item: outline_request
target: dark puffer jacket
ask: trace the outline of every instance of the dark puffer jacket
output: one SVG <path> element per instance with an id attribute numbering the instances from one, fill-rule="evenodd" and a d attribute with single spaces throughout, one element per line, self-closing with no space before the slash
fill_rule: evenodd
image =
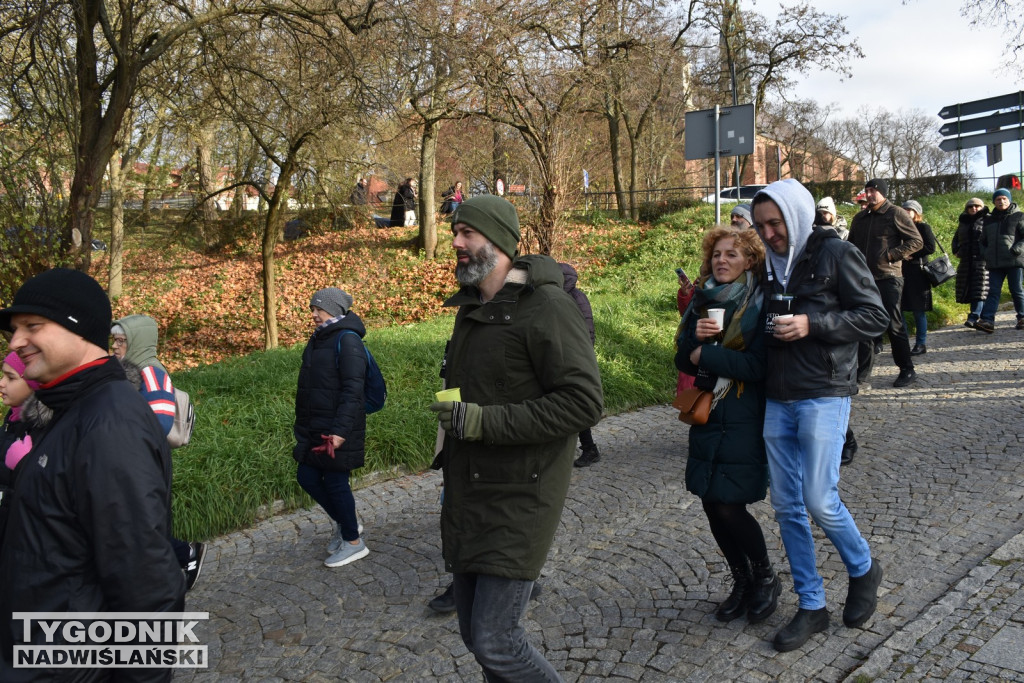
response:
<path id="1" fill-rule="evenodd" d="M 482 441 L 464 441 L 446 435 L 437 463 L 443 467 L 445 490 L 441 521 L 444 560 L 447 571 L 479 573 L 524 580 L 536 579 L 546 559 L 559 522 L 569 484 L 577 433 L 599 422 L 603 406 L 600 377 L 592 345 L 575 302 L 562 290 L 563 276 L 554 259 L 535 255 L 517 258 L 503 288 L 489 301 L 482 304 L 476 287 L 465 287 L 444 304 L 459 308 L 445 363 L 446 386 L 461 389 L 462 400 L 482 406 Z"/>
<path id="2" fill-rule="evenodd" d="M 352 470 L 363 466 L 366 425 L 364 402 L 364 385 L 367 362 L 362 338 L 365 334 L 365 326 L 357 315 L 350 311 L 345 317 L 315 331 L 307 344 L 303 354 L 296 396 L 294 434 L 296 441 L 292 456 L 298 461 L 326 471 Z M 314 453 L 312 449 L 322 444 L 321 436 L 334 434 L 345 439 L 340 449 L 336 449 L 334 459 L 325 453 Z M 350 329 L 354 334 L 343 332 Z"/>
<path id="3" fill-rule="evenodd" d="M 1024 267 L 1024 214 L 1018 208 L 1017 204 L 1012 203 L 1006 211 L 993 210 L 984 221 L 982 236 L 980 242 L 988 269 L 998 268 L 1003 269 L 1007 268 Z"/>
<path id="4" fill-rule="evenodd" d="M 988 213 L 988 208 L 984 207 L 971 217 L 965 210 L 959 217 L 958 227 L 951 244 L 951 251 L 959 260 L 955 285 L 956 299 L 957 303 L 972 304 L 987 298 L 989 277 L 981 245 L 984 221 Z"/>
<path id="5" fill-rule="evenodd" d="M 768 484 L 768 468 L 763 437 L 765 406 L 764 382 L 765 372 L 764 325 L 761 321 L 749 347 L 742 351 L 730 349 L 722 345 L 703 344 L 699 366 L 713 375 L 734 379 L 733 385 L 714 407 L 706 424 L 691 426 L 689 430 L 689 452 L 685 473 L 687 490 L 707 501 L 731 504 L 748 504 L 765 498 Z M 689 354 L 700 344 L 694 335 L 698 316 L 691 316 L 681 338 L 676 356 L 677 369 L 694 376 L 699 369 L 689 361 Z"/>
<path id="6" fill-rule="evenodd" d="M 183 611 L 184 579 L 170 543 L 170 504 L 171 462 L 169 448 L 154 414 L 140 394 L 127 381 L 118 360 L 109 357 L 84 366 L 55 386 L 40 388 L 35 396 L 54 412 L 49 426 L 33 434 L 33 448 L 20 464 L 0 564 L 0 613 L 4 622 L 0 633 L 6 658 L 10 656 L 12 643 L 24 642 L 21 622 L 11 621 L 11 612 L 98 612 L 102 611 L 145 612 Z M 52 680 L 88 680 L 106 678 L 98 673 L 63 669 L 69 676 Z M 42 642 L 43 632 L 36 627 L 28 637 L 37 644 Z M 148 674 L 169 680 L 170 671 Z"/>

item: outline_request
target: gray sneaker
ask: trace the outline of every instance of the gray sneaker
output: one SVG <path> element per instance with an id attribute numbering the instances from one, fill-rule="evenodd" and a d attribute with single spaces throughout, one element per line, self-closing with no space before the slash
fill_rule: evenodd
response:
<path id="1" fill-rule="evenodd" d="M 369 554 L 369 550 L 360 538 L 358 543 L 354 545 L 344 541 L 341 548 L 336 552 L 330 555 L 324 562 L 325 566 L 330 567 L 340 567 L 365 557 Z"/>
<path id="2" fill-rule="evenodd" d="M 342 536 L 340 525 L 332 522 L 334 528 L 334 532 L 331 537 L 327 546 L 327 552 L 330 554 L 334 554 L 341 548 L 341 544 L 345 542 Z M 357 531 L 360 536 L 362 535 L 364 526 L 360 523 L 358 523 Z"/>

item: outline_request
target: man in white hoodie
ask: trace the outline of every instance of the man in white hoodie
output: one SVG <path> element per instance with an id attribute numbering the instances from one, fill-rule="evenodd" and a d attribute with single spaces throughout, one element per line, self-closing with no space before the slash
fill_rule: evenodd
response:
<path id="1" fill-rule="evenodd" d="M 829 622 L 823 580 L 816 567 L 816 552 L 808 512 L 836 548 L 851 576 L 843 618 L 848 627 L 861 627 L 875 611 L 882 570 L 838 494 L 840 456 L 849 419 L 851 396 L 857 393 L 858 342 L 880 335 L 889 320 L 863 254 L 829 228 L 814 226 L 815 204 L 811 195 L 797 180 L 789 179 L 770 184 L 752 200 L 754 225 L 767 247 L 765 296 L 767 373 L 764 435 L 770 473 L 772 504 L 791 568 L 800 609 L 790 623 L 776 634 L 772 643 L 779 652 L 797 649 L 812 635 L 828 628 Z"/>

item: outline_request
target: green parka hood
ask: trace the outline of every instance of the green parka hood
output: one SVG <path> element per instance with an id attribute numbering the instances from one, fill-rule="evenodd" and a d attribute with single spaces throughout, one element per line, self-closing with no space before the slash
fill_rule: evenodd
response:
<path id="1" fill-rule="evenodd" d="M 120 326 L 123 330 L 127 341 L 126 360 L 141 368 L 154 366 L 166 372 L 164 367 L 157 358 L 158 328 L 156 321 L 147 315 L 135 314 L 114 321 L 112 326 Z"/>

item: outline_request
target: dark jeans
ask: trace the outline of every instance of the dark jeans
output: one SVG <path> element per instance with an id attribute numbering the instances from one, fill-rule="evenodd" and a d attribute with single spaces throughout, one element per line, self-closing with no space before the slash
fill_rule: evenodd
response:
<path id="1" fill-rule="evenodd" d="M 483 669 L 485 679 L 489 682 L 510 681 L 521 683 L 561 681 L 560 677 L 549 662 L 526 639 L 521 620 L 525 612 L 534 582 L 473 573 L 455 573 L 453 577 L 454 595 L 462 639 Z"/>
<path id="2" fill-rule="evenodd" d="M 340 527 L 342 538 L 346 541 L 354 541 L 359 538 L 358 525 L 355 509 L 355 501 L 350 487 L 348 471 L 330 471 L 322 470 L 300 462 L 297 472 L 297 480 L 305 491 L 311 496 Z"/>
<path id="3" fill-rule="evenodd" d="M 902 370 L 914 369 L 908 337 L 901 308 L 902 291 L 904 282 L 902 278 L 887 278 L 874 281 L 880 293 L 883 306 L 889 315 L 889 324 L 887 329 L 895 365 Z M 863 381 L 870 377 L 874 359 L 874 340 L 859 342 L 858 355 L 858 381 Z"/>
<path id="4" fill-rule="evenodd" d="M 1014 305 L 1015 312 L 1018 318 L 1024 317 L 1024 286 L 1022 286 L 1022 268 L 1017 267 L 1013 268 L 989 268 L 989 292 L 981 313 L 981 319 L 991 323 L 994 322 L 1001 296 L 1001 291 L 1005 279 Z"/>

